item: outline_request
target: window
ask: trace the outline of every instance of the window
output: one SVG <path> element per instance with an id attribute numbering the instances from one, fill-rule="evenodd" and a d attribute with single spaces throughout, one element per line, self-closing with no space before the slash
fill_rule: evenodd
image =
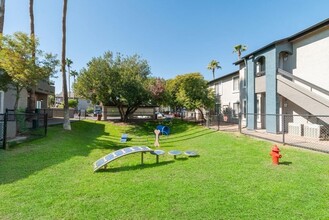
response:
<path id="1" fill-rule="evenodd" d="M 243 118 L 245 119 L 246 118 L 247 110 L 247 102 L 244 98 L 243 103 Z"/>
<path id="2" fill-rule="evenodd" d="M 232 78 L 233 84 L 233 92 L 238 92 L 239 90 L 239 77 L 237 76 Z"/>
<path id="3" fill-rule="evenodd" d="M 222 87 L 221 86 L 221 82 L 217 83 L 215 85 L 215 94 L 217 95 L 221 95 Z"/>
<path id="4" fill-rule="evenodd" d="M 256 63 L 256 76 L 259 77 L 265 75 L 265 57 L 261 57 L 261 59 L 260 57 Z"/>
<path id="5" fill-rule="evenodd" d="M 237 118 L 238 117 L 239 109 L 239 103 L 233 103 L 233 107 L 232 116 L 233 118 Z"/>

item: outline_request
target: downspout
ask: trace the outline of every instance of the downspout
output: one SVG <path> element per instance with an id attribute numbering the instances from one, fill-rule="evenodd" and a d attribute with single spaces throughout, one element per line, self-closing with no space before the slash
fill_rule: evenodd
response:
<path id="1" fill-rule="evenodd" d="M 246 106 L 243 108 L 245 108 L 247 112 L 245 112 L 246 117 L 247 119 L 248 107 L 247 109 L 248 101 L 248 75 L 249 71 L 248 73 L 248 67 L 246 58 L 243 58 L 243 59 L 245 66 L 245 77 L 244 75 L 245 85 L 246 85 L 244 90 L 244 94 L 246 101 Z M 246 125 L 244 126 L 248 127 L 248 121 L 246 118 Z M 242 99 L 242 103 L 244 106 L 244 103 Z M 242 116 L 241 118 L 241 123 L 242 121 Z"/>

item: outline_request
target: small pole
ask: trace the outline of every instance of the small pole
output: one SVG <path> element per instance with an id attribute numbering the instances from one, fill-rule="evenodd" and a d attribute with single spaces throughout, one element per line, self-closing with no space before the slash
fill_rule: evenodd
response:
<path id="1" fill-rule="evenodd" d="M 141 152 L 141 163 L 142 165 L 144 160 L 143 156 L 143 152 Z"/>
<path id="2" fill-rule="evenodd" d="M 285 116 L 286 115 L 282 114 L 282 124 L 283 128 L 282 126 L 282 131 L 283 137 L 282 135 L 283 140 L 282 141 L 284 146 L 285 144 Z"/>
<path id="3" fill-rule="evenodd" d="M 48 114 L 47 112 L 44 116 L 44 122 L 45 132 L 45 136 L 47 136 L 47 132 L 48 122 Z"/>
<path id="4" fill-rule="evenodd" d="M 6 140 L 7 136 L 6 138 L 7 134 L 6 135 L 7 131 L 7 125 L 8 115 L 7 111 L 8 113 L 7 109 L 4 115 L 4 119 L 3 130 L 3 148 L 5 151 L 6 147 Z"/>

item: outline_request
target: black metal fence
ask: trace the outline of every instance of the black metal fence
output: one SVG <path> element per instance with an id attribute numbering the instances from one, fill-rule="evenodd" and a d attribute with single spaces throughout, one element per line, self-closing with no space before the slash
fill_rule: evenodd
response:
<path id="1" fill-rule="evenodd" d="M 218 115 L 207 115 L 205 126 L 218 130 L 238 132 L 255 137 L 269 140 L 278 143 L 286 144 L 290 145 L 329 153 L 329 115 L 303 115 L 281 114 L 239 114 L 238 117 L 231 117 L 220 114 Z M 248 125 L 248 120 L 250 124 Z"/>
<path id="2" fill-rule="evenodd" d="M 22 140 L 38 138 L 43 137 L 47 135 L 48 117 L 47 113 L 28 113 L 16 112 L 12 110 L 6 110 L 5 114 L 0 114 L 0 145 L 3 149 L 7 148 L 9 142 L 18 142 Z"/>

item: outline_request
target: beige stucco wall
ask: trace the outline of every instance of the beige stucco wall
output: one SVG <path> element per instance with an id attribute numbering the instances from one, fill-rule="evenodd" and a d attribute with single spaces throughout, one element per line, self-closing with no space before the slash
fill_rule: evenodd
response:
<path id="1" fill-rule="evenodd" d="M 8 91 L 4 93 L 4 109 L 8 108 L 9 109 L 13 109 L 14 107 L 15 100 L 16 96 L 15 91 L 11 89 L 8 90 Z M 18 109 L 20 109 L 20 108 L 25 110 L 25 109 L 27 106 L 27 99 L 28 95 L 26 90 L 24 89 L 23 89 L 20 94 L 20 98 L 18 104 Z"/>
<path id="2" fill-rule="evenodd" d="M 325 28 L 304 37 L 293 42 L 293 53 L 291 59 L 289 59 L 293 74 L 307 81 L 323 88 L 329 91 L 329 28 Z"/>

